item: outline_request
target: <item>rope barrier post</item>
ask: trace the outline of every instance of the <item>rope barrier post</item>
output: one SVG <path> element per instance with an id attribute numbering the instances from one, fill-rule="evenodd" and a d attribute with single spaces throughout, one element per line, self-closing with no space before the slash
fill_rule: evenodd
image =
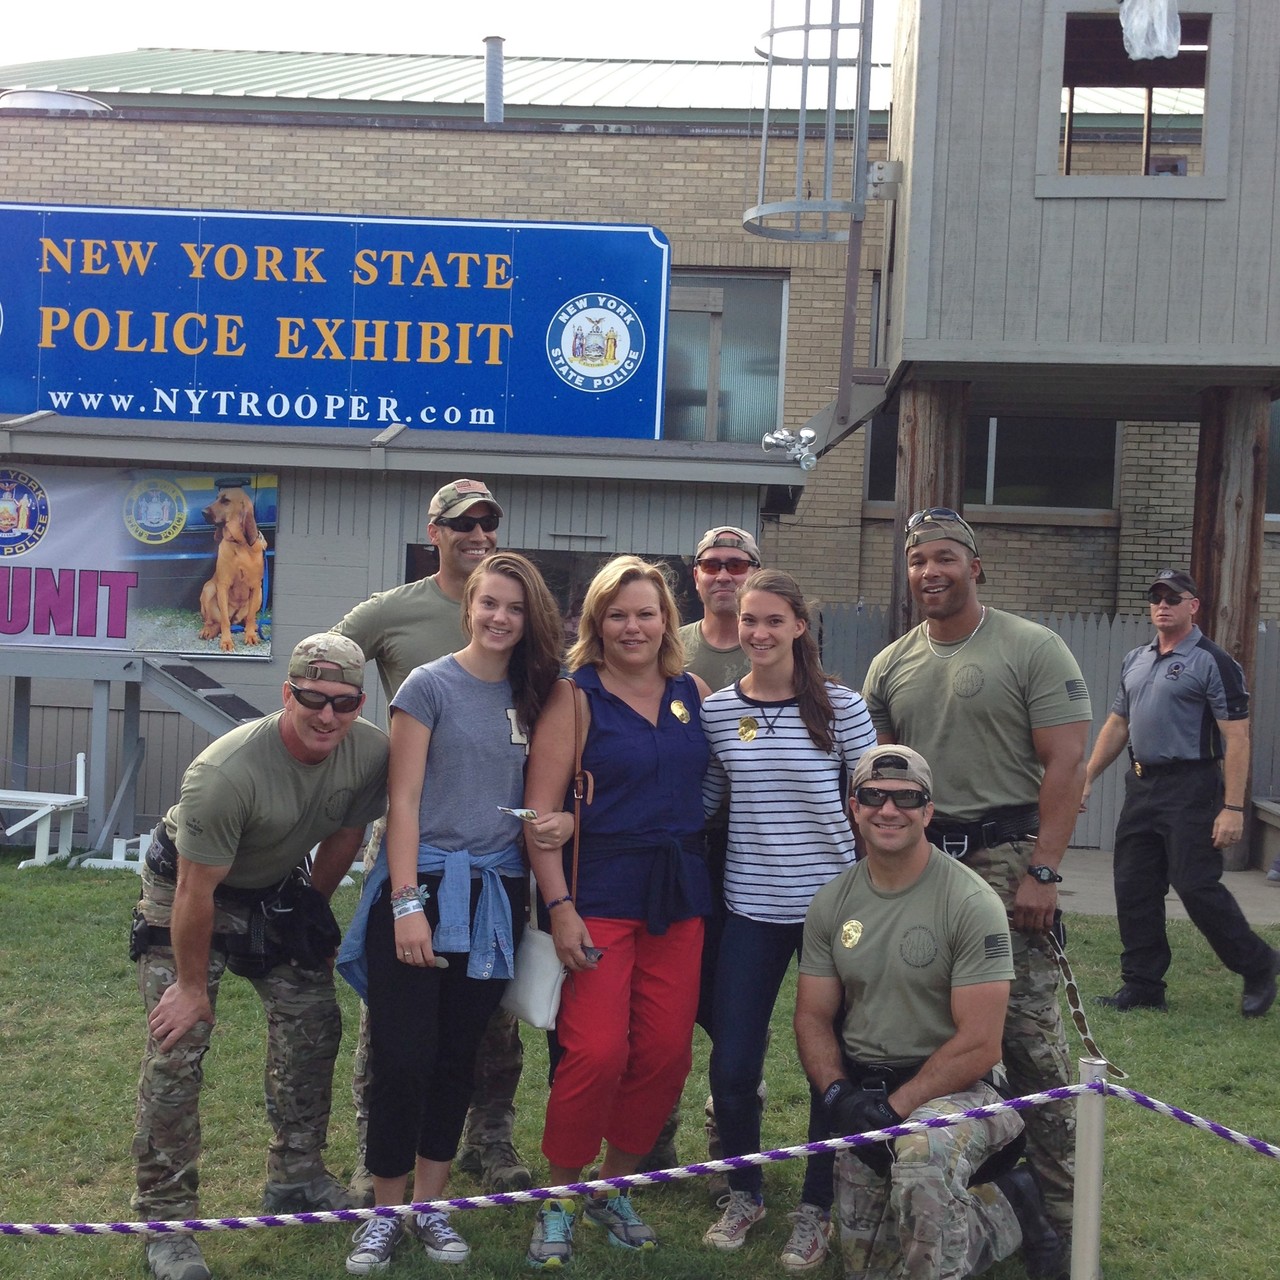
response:
<path id="1" fill-rule="evenodd" d="M 1101 1091 L 1090 1090 L 1079 1094 L 1077 1104 L 1075 1177 L 1073 1212 L 1073 1234 L 1070 1280 L 1100 1280 L 1101 1215 L 1103 1182 L 1106 1095 Z M 1105 1081 L 1106 1065 L 1103 1060 L 1082 1057 L 1079 1061 L 1079 1078 L 1081 1084 L 1093 1084 Z"/>

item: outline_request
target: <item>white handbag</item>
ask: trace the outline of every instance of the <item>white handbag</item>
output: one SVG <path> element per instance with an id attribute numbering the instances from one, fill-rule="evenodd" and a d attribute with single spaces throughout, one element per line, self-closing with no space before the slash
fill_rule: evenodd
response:
<path id="1" fill-rule="evenodd" d="M 515 957 L 513 978 L 507 983 L 500 1006 L 533 1027 L 544 1030 L 555 1029 L 562 987 L 567 972 L 558 957 L 552 935 L 537 928 L 535 919 L 530 921 L 523 933 Z"/>
<path id="2" fill-rule="evenodd" d="M 551 1030 L 555 1027 L 566 970 L 557 955 L 552 934 L 537 928 L 535 906 L 517 948 L 512 979 L 508 982 L 500 1006 L 536 1029 Z M 573 691 L 576 747 L 575 771 L 573 780 L 574 810 L 573 853 L 570 898 L 576 901 L 581 807 L 584 802 L 589 805 L 593 797 L 593 777 L 581 768 L 582 738 L 579 722 L 579 690 L 570 680 Z M 531 876 L 531 905 L 536 903 L 537 887 Z"/>

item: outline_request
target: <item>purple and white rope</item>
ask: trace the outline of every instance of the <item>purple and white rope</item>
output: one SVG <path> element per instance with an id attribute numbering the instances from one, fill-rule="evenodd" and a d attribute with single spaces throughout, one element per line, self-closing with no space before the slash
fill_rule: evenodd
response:
<path id="1" fill-rule="evenodd" d="M 359 1222 L 375 1217 L 398 1217 L 408 1212 L 449 1209 L 462 1211 L 537 1202 L 600 1190 L 650 1186 L 870 1144 L 931 1129 L 951 1127 L 966 1120 L 986 1118 L 1007 1110 L 1022 1111 L 1089 1092 L 1119 1097 L 1279 1161 L 1280 1148 L 1159 1101 L 1137 1091 L 1102 1081 L 1092 1081 L 1053 1089 L 922 1121 L 911 1121 L 860 1134 L 657 1171 L 524 1191 L 360 1209 L 191 1220 L 45 1224 L 0 1223 L 0 1236 L 51 1236 L 132 1235 L 251 1230 L 279 1227 Z"/>

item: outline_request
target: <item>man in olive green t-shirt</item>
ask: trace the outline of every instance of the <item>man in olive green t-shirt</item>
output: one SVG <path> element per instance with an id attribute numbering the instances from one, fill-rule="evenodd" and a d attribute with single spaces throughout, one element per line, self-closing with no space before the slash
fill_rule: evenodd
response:
<path id="1" fill-rule="evenodd" d="M 383 730 L 359 717 L 365 663 L 359 646 L 340 634 L 320 633 L 301 641 L 290 656 L 282 710 L 232 730 L 207 747 L 185 771 L 180 800 L 168 811 L 146 855 L 132 947 L 150 1028 L 139 1083 L 133 1151 L 137 1185 L 132 1207 L 146 1220 L 194 1219 L 198 1213 L 201 1065 L 210 1044 L 219 985 L 226 967 L 250 979 L 267 1013 L 267 1111 L 274 1133 L 268 1152 L 264 1213 L 330 1211 L 353 1207 L 344 1188 L 323 1164 L 341 1022 L 330 968 L 339 930 L 324 902 L 352 864 L 365 829 L 385 808 L 388 742 Z M 150 1236 L 145 1253 L 154 1280 L 208 1280 L 210 1273 L 191 1234 Z M 304 865 L 314 845 L 316 851 L 307 886 Z"/>
<path id="2" fill-rule="evenodd" d="M 498 549 L 498 528 L 505 513 L 483 480 L 461 478 L 439 488 L 428 507 L 426 534 L 439 553 L 438 571 L 428 578 L 377 593 L 350 611 L 334 629 L 356 641 L 377 668 L 388 703 L 414 668 L 456 651 L 466 644 L 461 627 L 461 600 L 469 574 Z M 477 1052 L 475 1093 L 456 1163 L 460 1169 L 481 1176 L 488 1192 L 518 1191 L 531 1185 L 531 1173 L 514 1149 L 514 1098 L 522 1070 L 523 1054 L 516 1018 L 502 1009 L 492 1017 Z M 370 1071 L 377 1069 L 370 1062 L 367 1008 L 362 1006 L 352 1088 L 357 1117 L 357 1166 L 349 1188 L 362 1204 L 373 1205 L 372 1179 L 364 1164 Z M 365 869 L 372 867 L 386 827 L 379 821 L 365 851 Z"/>
<path id="3" fill-rule="evenodd" d="M 1058 974 L 1047 933 L 1054 927 L 1060 864 L 1077 817 L 1084 778 L 1084 755 L 1093 710 L 1080 668 L 1062 640 L 1045 627 L 980 603 L 977 587 L 986 580 L 972 527 L 951 509 L 933 507 L 911 516 L 905 538 L 908 585 L 924 621 L 874 657 L 862 690 L 880 742 L 908 745 L 928 757 L 938 781 L 930 839 L 979 874 L 1000 896 L 1010 917 L 1015 977 L 1004 1032 L 1004 1061 L 1014 1093 L 1025 1094 L 1072 1084 L 1073 1072 L 1057 998 Z M 1074 1108 L 1065 1102 L 1034 1109 L 1027 1117 L 1028 1157 L 1042 1185 L 1051 1219 L 1062 1237 L 1070 1237 L 1074 1186 Z"/>
<path id="4" fill-rule="evenodd" d="M 817 892 L 806 916 L 794 1023 L 800 1060 L 813 1086 L 822 1093 L 832 1136 L 847 1136 L 950 1115 L 999 1102 L 992 1075 L 1001 1056 L 1001 1035 L 1013 971 L 1008 923 L 1000 899 L 979 876 L 931 846 L 924 831 L 932 813 L 933 776 L 926 760 L 908 747 L 877 746 L 862 755 L 850 778 L 863 858 Z M 1028 1170 L 1015 1168 L 1022 1121 L 1011 1109 L 951 1126 L 841 1151 L 836 1159 L 835 1204 L 846 1275 L 966 1276 L 978 1274 L 1022 1244 L 1033 1275 L 1061 1271 L 1061 1249 Z M 973 1191 L 968 1182 L 976 1170 L 987 1187 Z"/>
<path id="5" fill-rule="evenodd" d="M 750 572 L 762 565 L 759 548 L 754 537 L 744 529 L 731 526 L 716 526 L 706 531 L 696 546 L 694 558 L 694 584 L 704 609 L 704 618 L 681 627 L 679 633 L 685 648 L 685 668 L 701 677 L 713 692 L 732 684 L 749 670 L 750 663 L 739 644 L 736 593 Z"/>

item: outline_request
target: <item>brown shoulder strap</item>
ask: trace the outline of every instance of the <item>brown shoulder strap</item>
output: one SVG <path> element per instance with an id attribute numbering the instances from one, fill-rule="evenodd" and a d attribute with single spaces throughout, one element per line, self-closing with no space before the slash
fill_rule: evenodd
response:
<path id="1" fill-rule="evenodd" d="M 585 695 L 571 678 L 563 677 L 570 686 L 574 711 L 574 773 L 572 778 L 574 802 L 574 819 L 573 850 L 570 896 L 576 902 L 581 820 L 582 804 L 591 805 L 594 794 L 594 780 L 592 774 L 582 768 L 582 756 L 584 741 L 580 700 L 585 699 Z"/>

